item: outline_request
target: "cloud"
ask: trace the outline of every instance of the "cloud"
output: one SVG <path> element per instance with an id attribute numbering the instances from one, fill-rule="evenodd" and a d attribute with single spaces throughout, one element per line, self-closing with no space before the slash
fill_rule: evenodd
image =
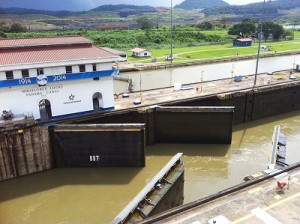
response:
<path id="1" fill-rule="evenodd" d="M 241 0 L 243 1 L 239 0 L 223 0 L 226 2 L 232 5 L 240 5 L 253 3 L 265 1 L 263 0 Z"/>
<path id="2" fill-rule="evenodd" d="M 68 10 L 77 11 L 86 10 L 94 7 L 94 5 L 93 0 L 0 0 L 1 2 L 0 7 L 8 8 L 9 7 L 29 8 L 31 9 L 52 10 Z"/>

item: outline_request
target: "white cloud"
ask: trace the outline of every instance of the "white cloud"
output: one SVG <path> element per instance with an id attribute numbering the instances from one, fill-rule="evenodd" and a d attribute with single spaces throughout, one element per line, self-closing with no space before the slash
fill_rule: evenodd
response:
<path id="1" fill-rule="evenodd" d="M 53 10 L 73 10 L 75 11 L 86 10 L 94 7 L 92 1 L 94 0 L 0 0 L 0 7 L 11 7 L 28 8 L 32 9 Z"/>
<path id="2" fill-rule="evenodd" d="M 253 3 L 259 2 L 263 2 L 265 0 L 222 0 L 232 5 L 241 5 Z"/>

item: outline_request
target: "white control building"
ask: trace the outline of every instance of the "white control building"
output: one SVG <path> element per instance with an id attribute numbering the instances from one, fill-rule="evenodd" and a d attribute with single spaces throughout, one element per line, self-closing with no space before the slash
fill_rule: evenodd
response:
<path id="1" fill-rule="evenodd" d="M 71 36 L 67 37 L 30 38 L 14 39 L 0 39 L 0 117 L 3 111 L 11 110 L 13 114 L 33 115 L 35 119 L 48 120 L 65 116 L 76 115 L 101 110 L 109 110 L 114 109 L 113 78 L 112 75 L 118 74 L 118 70 L 112 69 L 113 63 L 124 60 L 122 58 L 104 49 L 98 48 L 92 45 L 92 41 L 84 37 L 78 36 Z"/>

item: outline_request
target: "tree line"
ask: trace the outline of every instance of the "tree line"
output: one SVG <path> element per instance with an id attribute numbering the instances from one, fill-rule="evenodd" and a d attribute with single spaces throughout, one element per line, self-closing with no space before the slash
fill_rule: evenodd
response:
<path id="1" fill-rule="evenodd" d="M 0 22 L 0 37 L 3 37 L 4 38 L 8 36 L 4 33 L 19 33 L 26 32 L 27 30 L 26 26 L 23 25 L 19 23 L 14 23 L 10 25 L 5 24 L 4 22 Z"/>
<path id="2" fill-rule="evenodd" d="M 233 35 L 235 35 L 239 37 L 247 37 L 256 38 L 260 35 L 267 41 L 268 38 L 272 38 L 272 40 L 278 41 L 282 38 L 287 39 L 288 37 L 290 38 L 294 38 L 293 36 L 293 32 L 290 30 L 285 30 L 282 25 L 277 24 L 271 21 L 266 21 L 259 24 L 257 20 L 248 18 L 244 20 L 240 23 L 238 23 L 229 28 L 228 34 Z M 260 31 L 262 31 L 262 34 L 260 34 Z"/>
<path id="3" fill-rule="evenodd" d="M 118 29 L 96 30 L 84 30 L 66 31 L 57 33 L 53 32 L 45 33 L 47 32 L 40 33 L 26 32 L 26 27 L 21 24 L 13 24 L 9 26 L 3 23 L 0 23 L 0 29 L 3 33 L 2 34 L 12 37 L 35 37 L 42 36 L 73 35 L 83 35 L 93 40 L 97 46 L 109 47 L 118 49 L 127 50 L 131 48 L 138 47 L 157 49 L 166 48 L 170 47 L 171 39 L 172 37 L 173 47 L 181 47 L 196 46 L 214 44 L 222 44 L 230 42 L 237 37 L 257 37 L 261 27 L 256 19 L 245 19 L 240 23 L 235 24 L 228 29 L 227 36 L 225 32 L 227 27 L 223 24 L 215 24 L 210 21 L 203 21 L 195 24 L 183 25 L 174 25 L 171 30 L 170 26 L 156 26 L 150 19 L 145 16 L 143 16 L 136 19 L 139 28 L 135 29 Z M 293 33 L 292 31 L 286 30 L 280 25 L 269 21 L 263 23 L 262 31 L 266 40 L 271 37 L 275 40 L 282 38 L 292 37 Z"/>

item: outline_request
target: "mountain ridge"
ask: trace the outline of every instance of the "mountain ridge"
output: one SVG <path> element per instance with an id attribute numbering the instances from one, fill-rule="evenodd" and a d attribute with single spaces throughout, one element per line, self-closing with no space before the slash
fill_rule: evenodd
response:
<path id="1" fill-rule="evenodd" d="M 47 10 L 31 9 L 15 7 L 5 8 L 0 7 L 0 13 L 3 14 L 25 14 L 23 15 L 30 14 L 44 14 L 54 16 L 58 16 L 58 17 L 87 12 L 92 11 L 90 12 L 96 11 L 101 12 L 105 12 L 109 11 L 109 12 L 113 11 L 132 10 L 130 11 L 136 10 L 140 12 L 152 12 L 156 11 L 156 7 L 148 6 L 149 5 L 141 6 L 121 4 L 120 4 L 118 5 L 103 5 L 89 10 L 83 11 L 78 11 L 58 10 Z"/>

